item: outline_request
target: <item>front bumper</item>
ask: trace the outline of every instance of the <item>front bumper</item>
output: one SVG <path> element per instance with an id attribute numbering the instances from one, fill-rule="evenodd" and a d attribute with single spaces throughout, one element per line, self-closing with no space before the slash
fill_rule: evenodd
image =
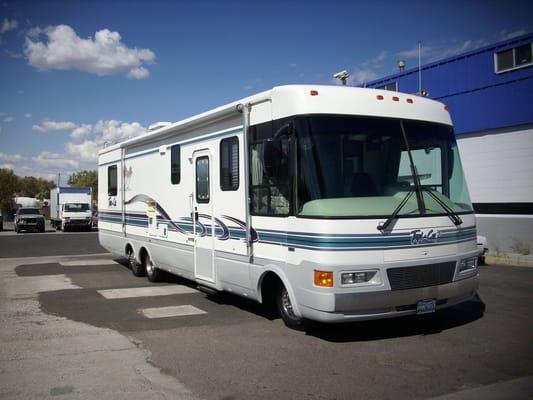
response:
<path id="1" fill-rule="evenodd" d="M 428 299 L 436 299 L 436 310 L 452 306 L 470 300 L 475 294 L 479 286 L 478 275 L 442 285 L 395 291 L 390 290 L 361 293 L 332 293 L 326 296 L 322 297 L 327 303 L 334 302 L 334 312 L 328 312 L 302 304 L 298 306 L 303 317 L 323 322 L 346 322 L 360 320 L 366 320 L 416 314 L 416 303 L 421 300 Z"/>
<path id="2" fill-rule="evenodd" d="M 21 220 L 16 223 L 17 227 L 21 230 L 37 229 L 41 229 L 44 228 L 45 224 L 45 220 L 29 221 Z"/>
<path id="3" fill-rule="evenodd" d="M 92 220 L 88 219 L 71 219 L 69 220 L 65 220 L 63 224 L 65 225 L 63 226 L 72 226 L 72 227 L 76 226 L 80 227 L 84 226 L 84 227 L 88 226 L 92 226 Z"/>

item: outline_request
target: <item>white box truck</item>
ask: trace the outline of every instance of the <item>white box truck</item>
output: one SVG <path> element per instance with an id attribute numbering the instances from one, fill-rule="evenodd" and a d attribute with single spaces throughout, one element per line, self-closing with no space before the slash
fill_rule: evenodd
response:
<path id="1" fill-rule="evenodd" d="M 92 230 L 92 218 L 91 203 L 92 189 L 89 187 L 57 187 L 51 190 L 50 197 L 50 218 L 52 226 L 56 229 L 65 231 L 75 227 L 88 230 Z"/>

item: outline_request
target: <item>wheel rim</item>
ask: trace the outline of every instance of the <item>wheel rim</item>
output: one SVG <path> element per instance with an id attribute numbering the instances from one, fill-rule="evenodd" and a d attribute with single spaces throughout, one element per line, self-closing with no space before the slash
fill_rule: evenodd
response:
<path id="1" fill-rule="evenodd" d="M 294 313 L 293 307 L 288 293 L 285 287 L 283 287 L 281 295 L 281 302 L 282 308 L 285 314 L 292 318 L 296 318 L 296 316 Z"/>
<path id="2" fill-rule="evenodd" d="M 150 258 L 148 254 L 146 257 L 146 270 L 147 274 L 151 275 L 153 273 L 154 267 L 153 263 Z"/>

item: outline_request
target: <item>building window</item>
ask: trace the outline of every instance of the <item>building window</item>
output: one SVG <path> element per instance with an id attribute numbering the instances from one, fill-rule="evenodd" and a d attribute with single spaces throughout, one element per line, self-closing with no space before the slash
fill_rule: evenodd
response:
<path id="1" fill-rule="evenodd" d="M 220 145 L 220 186 L 223 191 L 234 191 L 238 189 L 239 185 L 239 144 L 237 136 L 221 140 Z"/>
<path id="2" fill-rule="evenodd" d="M 171 162 L 170 166 L 171 174 L 171 182 L 174 186 L 175 185 L 180 183 L 180 162 L 181 158 L 180 145 L 175 145 L 171 147 Z"/>
<path id="3" fill-rule="evenodd" d="M 532 43 L 527 44 L 523 45 L 510 49 L 496 53 L 495 54 L 495 72 L 499 73 L 523 67 L 527 66 L 532 65 Z"/>
<path id="4" fill-rule="evenodd" d="M 209 181 L 209 159 L 207 156 L 203 156 L 196 159 L 196 199 L 198 203 L 208 203 L 210 198 Z"/>
<path id="5" fill-rule="evenodd" d="M 117 173 L 117 165 L 113 165 L 108 167 L 108 195 L 111 196 L 116 196 L 117 194 L 117 189 L 118 185 L 117 182 L 118 178 Z"/>
<path id="6" fill-rule="evenodd" d="M 397 91 L 397 83 L 398 82 L 394 81 L 378 87 L 375 89 L 379 89 L 391 91 Z"/>

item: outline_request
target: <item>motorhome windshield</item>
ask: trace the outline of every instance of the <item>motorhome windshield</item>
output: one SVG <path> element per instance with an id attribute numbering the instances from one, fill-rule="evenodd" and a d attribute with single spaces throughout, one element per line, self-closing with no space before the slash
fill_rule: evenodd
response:
<path id="1" fill-rule="evenodd" d="M 69 212 L 81 212 L 88 211 L 89 209 L 89 204 L 85 203 L 66 203 L 64 206 L 64 211 Z"/>
<path id="2" fill-rule="evenodd" d="M 406 135 L 403 137 L 400 119 L 342 116 L 312 116 L 298 118 L 295 122 L 297 142 L 297 215 L 306 217 L 388 217 L 394 211 L 410 191 L 415 191 L 415 182 L 405 141 L 407 139 L 421 187 L 421 199 L 411 196 L 398 212 L 398 216 L 446 215 L 449 210 L 457 214 L 473 213 L 453 130 L 450 126 L 420 121 L 402 120 Z M 420 205 L 420 199 L 423 204 L 422 211 Z"/>

